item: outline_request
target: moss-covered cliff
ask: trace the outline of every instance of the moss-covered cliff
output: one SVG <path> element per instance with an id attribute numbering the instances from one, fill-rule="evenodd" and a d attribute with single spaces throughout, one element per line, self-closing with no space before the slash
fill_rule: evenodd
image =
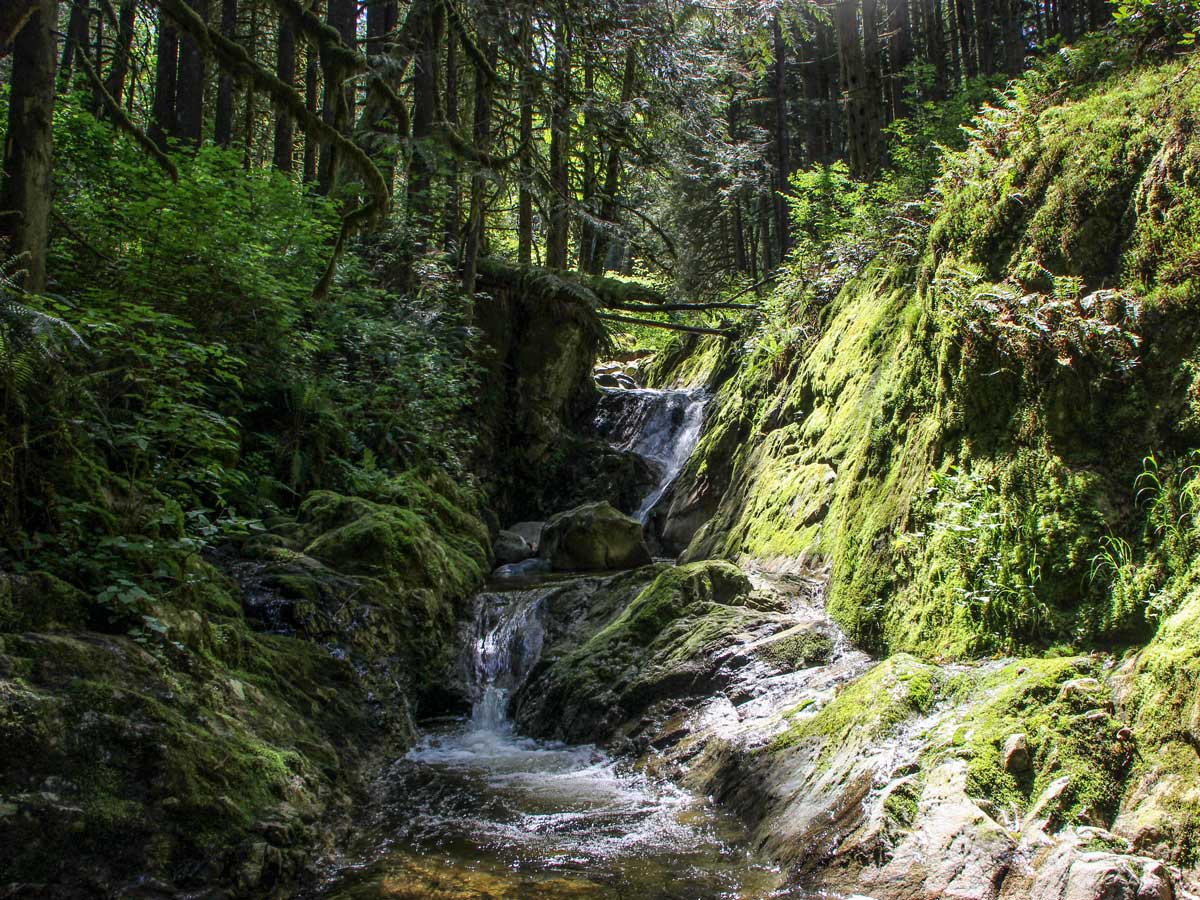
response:
<path id="1" fill-rule="evenodd" d="M 1200 81 L 1186 63 L 1124 68 L 1095 83 L 1113 48 L 1098 43 L 1070 53 L 1069 62 L 1020 81 L 1003 103 L 981 115 L 969 150 L 951 157 L 937 189 L 940 200 L 920 253 L 882 250 L 825 303 L 814 294 L 791 298 L 809 325 L 798 343 L 761 340 L 720 388 L 707 430 L 675 496 L 666 531 L 686 540 L 688 557 L 724 556 L 777 569 L 829 569 L 830 610 L 855 639 L 880 649 L 943 657 L 1022 648 L 1128 643 L 1146 638 L 1174 570 L 1147 491 L 1146 466 L 1165 492 L 1187 486 L 1189 451 L 1198 444 L 1194 374 L 1196 277 L 1186 263 L 1194 252 L 1200 155 L 1188 137 L 1200 98 Z"/>

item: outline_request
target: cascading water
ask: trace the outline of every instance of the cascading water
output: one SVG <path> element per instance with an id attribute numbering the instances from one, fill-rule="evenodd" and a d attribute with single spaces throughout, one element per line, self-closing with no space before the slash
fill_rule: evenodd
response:
<path id="1" fill-rule="evenodd" d="M 647 494 L 635 516 L 644 523 L 675 481 L 690 457 L 701 435 L 705 409 L 709 397 L 703 390 L 658 390 L 639 388 L 635 389 L 604 389 L 597 411 L 596 426 L 598 433 L 617 449 L 634 452 L 646 459 L 659 472 L 656 486 Z"/>
<path id="2" fill-rule="evenodd" d="M 510 693 L 520 682 L 540 656 L 544 634 L 539 614 L 545 588 L 504 592 L 482 592 L 476 596 L 476 611 L 471 640 L 464 663 L 467 684 L 473 703 L 471 721 L 474 730 L 500 732 L 509 729 L 506 711 Z"/>
<path id="3" fill-rule="evenodd" d="M 510 696 L 538 662 L 546 637 L 543 621 L 562 583 L 547 582 L 533 587 L 487 590 L 478 594 L 470 632 L 459 665 L 473 706 L 470 719 L 432 728 L 384 781 L 377 829 L 389 849 L 371 865 L 343 871 L 323 895 L 346 900 L 365 897 L 556 898 L 691 900 L 804 896 L 778 892 L 779 873 L 756 863 L 736 847 L 746 838 L 740 825 L 685 790 L 630 770 L 594 747 L 535 740 L 515 734 L 506 712 Z M 660 476 L 637 514 L 644 523 L 682 469 L 699 438 L 706 398 L 702 392 L 631 389 L 605 392 L 597 422 L 602 434 L 617 447 L 639 453 L 650 461 Z"/>

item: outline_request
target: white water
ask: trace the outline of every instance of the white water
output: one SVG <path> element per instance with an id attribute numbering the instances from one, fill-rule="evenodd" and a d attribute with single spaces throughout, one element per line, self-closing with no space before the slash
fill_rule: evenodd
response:
<path id="1" fill-rule="evenodd" d="M 636 453 L 649 460 L 659 474 L 658 482 L 646 497 L 635 515 L 644 524 L 687 463 L 701 435 L 708 395 L 700 390 L 603 389 L 597 417 L 597 429 L 615 448 Z"/>
<path id="2" fill-rule="evenodd" d="M 542 616 L 557 587 L 536 587 L 479 593 L 472 628 L 460 662 L 473 704 L 470 719 L 430 730 L 386 778 L 377 829 L 387 850 L 371 865 L 344 872 L 325 894 L 342 900 L 386 896 L 406 898 L 596 898 L 600 900 L 744 900 L 811 895 L 781 890 L 779 872 L 755 863 L 744 847 L 746 836 L 738 823 L 715 810 L 705 799 L 623 765 L 595 747 L 536 740 L 516 735 L 507 715 L 508 699 L 537 663 L 546 640 Z M 701 433 L 706 396 L 696 391 L 621 390 L 606 392 L 602 412 L 613 445 L 646 456 L 660 476 L 637 513 L 644 523 L 683 468 Z"/>

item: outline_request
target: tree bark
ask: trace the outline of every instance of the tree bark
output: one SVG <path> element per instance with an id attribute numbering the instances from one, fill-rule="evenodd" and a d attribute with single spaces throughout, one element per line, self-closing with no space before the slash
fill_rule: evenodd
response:
<path id="1" fill-rule="evenodd" d="M 570 36 L 565 11 L 558 16 L 555 24 L 553 86 L 549 156 L 550 178 L 549 216 L 545 256 L 545 266 L 552 269 L 567 269 L 570 212 L 569 156 L 571 143 L 571 117 L 570 88 L 571 66 Z"/>
<path id="2" fill-rule="evenodd" d="M 186 32 L 179 38 L 178 68 L 176 102 L 176 135 L 194 148 L 199 147 L 203 136 L 206 69 L 204 59 L 194 38 Z M 208 9 L 208 0 L 189 0 L 189 4 L 203 20 L 207 21 Z"/>
<path id="3" fill-rule="evenodd" d="M 166 138 L 174 133 L 176 118 L 176 88 L 179 40 L 177 27 L 171 17 L 160 7 L 158 14 L 158 28 L 156 44 L 156 73 L 151 136 L 162 149 L 166 149 Z"/>
<path id="4" fill-rule="evenodd" d="M 89 13 L 87 0 L 70 0 L 67 30 L 63 44 L 63 49 L 58 71 L 59 89 L 64 91 L 69 88 L 74 65 L 75 53 L 84 54 L 88 53 L 89 29 Z"/>
<path id="5" fill-rule="evenodd" d="M 604 224 L 597 235 L 597 244 L 592 255 L 590 274 L 600 275 L 607 265 L 609 253 L 612 243 L 612 229 L 618 218 L 618 199 L 620 188 L 622 143 L 625 135 L 625 124 L 628 108 L 633 99 L 637 82 L 637 48 L 632 44 L 627 48 L 622 82 L 621 101 L 621 126 L 609 137 L 609 151 L 605 165 L 604 180 L 601 190 L 600 217 Z"/>
<path id="6" fill-rule="evenodd" d="M 3 182 L 0 186 L 0 235 L 7 239 L 7 255 L 18 258 L 18 267 L 26 273 L 18 278 L 19 283 L 29 292 L 40 292 L 46 288 L 46 260 L 53 187 L 53 115 L 55 96 L 56 46 L 54 34 L 57 10 L 56 0 L 41 0 L 13 40 L 12 80 L 9 107 L 9 118 L 3 158 Z"/>
<path id="7" fill-rule="evenodd" d="M 228 149 L 232 143 L 233 133 L 235 86 L 233 76 L 223 69 L 219 74 L 215 109 L 214 138 L 216 145 Z M 220 31 L 228 40 L 235 40 L 238 16 L 238 0 L 221 0 L 221 14 Z"/>
<path id="8" fill-rule="evenodd" d="M 443 243 L 447 250 L 454 248 L 458 250 L 462 223 L 462 194 L 460 184 L 460 168 L 457 156 L 453 154 L 449 160 L 447 176 L 447 197 Z M 457 130 L 459 129 L 459 80 L 458 37 L 453 28 L 446 30 L 446 56 L 445 111 L 446 120 Z"/>
<path id="9" fill-rule="evenodd" d="M 977 33 L 972 0 L 955 0 L 958 24 L 958 38 L 960 46 L 964 77 L 969 79 L 977 77 L 979 73 L 977 38 Z"/>
<path id="10" fill-rule="evenodd" d="M 773 76 L 775 125 L 775 192 L 773 198 L 776 231 L 778 243 L 778 255 L 781 260 L 786 256 L 790 246 L 789 231 L 789 210 L 786 197 L 790 192 L 789 177 L 791 173 L 787 77 L 787 55 L 779 13 L 777 10 L 772 18 L 772 33 L 774 56 Z"/>
<path id="11" fill-rule="evenodd" d="M 841 75 L 841 87 L 845 112 L 847 153 L 851 172 L 857 178 L 869 178 L 878 168 L 879 135 L 874 126 L 874 117 L 870 107 L 874 99 L 871 95 L 862 46 L 860 42 L 855 0 L 840 0 L 834 10 Z"/>
<path id="12" fill-rule="evenodd" d="M 532 192 L 533 170 L 533 115 L 534 101 L 531 16 L 528 10 L 523 14 L 519 38 L 521 59 L 519 77 L 519 176 L 518 199 L 518 261 L 525 266 L 531 264 L 533 243 L 533 197 Z"/>
<path id="13" fill-rule="evenodd" d="M 931 99 L 940 100 L 947 96 L 949 84 L 942 0 L 925 0 L 926 49 L 928 61 L 933 65 L 935 76 Z"/>
<path id="14" fill-rule="evenodd" d="M 862 0 L 863 53 L 866 78 L 865 85 L 864 107 L 868 118 L 868 127 L 876 147 L 872 152 L 877 164 L 882 154 L 882 129 L 885 121 L 884 94 L 881 47 L 878 24 L 879 20 L 879 9 L 878 0 Z"/>
<path id="15" fill-rule="evenodd" d="M 474 293 L 479 260 L 484 248 L 485 224 L 486 180 L 482 172 L 476 171 L 471 178 L 470 201 L 464 251 L 463 282 L 465 292 L 469 295 Z M 476 150 L 486 153 L 490 150 L 491 140 L 494 81 L 485 77 L 481 71 L 476 70 L 474 90 L 475 96 L 473 138 Z M 498 56 L 497 46 L 492 42 L 484 51 L 494 71 Z"/>
<path id="16" fill-rule="evenodd" d="M 324 82 L 323 117 L 327 123 L 345 135 L 353 118 L 353 98 L 352 89 L 343 83 L 344 79 L 339 66 L 330 64 L 323 67 Z M 357 0 L 327 0 L 326 23 L 337 31 L 345 47 L 354 49 L 357 12 Z M 326 196 L 332 189 L 338 166 L 336 145 L 328 142 L 322 142 L 318 171 L 318 191 Z"/>
<path id="17" fill-rule="evenodd" d="M 996 70 L 996 56 L 995 37 L 993 31 L 993 0 L 975 0 L 976 45 L 978 56 L 978 64 L 979 72 L 985 76 L 993 74 Z"/>
<path id="18" fill-rule="evenodd" d="M 434 127 L 438 110 L 438 63 L 444 25 L 444 7 L 435 3 L 425 14 L 413 75 L 413 105 L 412 128 L 413 149 L 408 184 L 408 213 L 414 241 L 419 250 L 426 248 L 434 232 L 435 218 L 433 191 L 434 176 L 436 172 Z M 417 8 L 415 4 L 410 10 L 410 15 L 416 14 Z"/>
<path id="19" fill-rule="evenodd" d="M 296 64 L 296 36 L 294 27 L 286 16 L 281 16 L 278 29 L 277 57 L 276 77 L 289 88 L 294 88 Z M 274 166 L 281 172 L 290 173 L 293 169 L 294 141 L 294 123 L 292 117 L 285 111 L 277 111 L 275 122 L 273 157 Z"/>
<path id="20" fill-rule="evenodd" d="M 893 118 L 903 118 L 911 114 L 911 104 L 907 95 L 906 73 L 913 60 L 912 24 L 909 11 L 908 0 L 888 0 L 888 50 L 890 77 L 891 114 Z"/>
<path id="21" fill-rule="evenodd" d="M 118 12 L 118 29 L 114 44 L 113 59 L 110 70 L 105 80 L 105 89 L 118 107 L 122 104 L 129 71 L 136 13 L 135 0 L 121 0 Z"/>
<path id="22" fill-rule="evenodd" d="M 318 112 L 319 80 L 319 65 L 315 49 L 310 46 L 306 52 L 305 97 L 305 105 L 309 112 L 315 116 Z M 305 134 L 303 166 L 303 182 L 308 183 L 315 182 L 317 175 L 317 167 L 319 138 L 309 129 Z"/>
<path id="23" fill-rule="evenodd" d="M 1023 31 L 1023 0 L 1001 0 L 1003 11 L 1002 26 L 1004 45 L 1004 69 L 1007 74 L 1014 77 L 1020 73 L 1024 67 L 1025 45 Z"/>

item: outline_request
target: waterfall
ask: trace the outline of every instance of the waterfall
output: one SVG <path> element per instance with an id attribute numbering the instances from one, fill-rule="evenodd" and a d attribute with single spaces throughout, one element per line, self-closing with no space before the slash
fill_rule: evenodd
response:
<path id="1" fill-rule="evenodd" d="M 539 658 L 545 638 L 540 615 L 543 600 L 554 588 L 526 590 L 482 592 L 476 596 L 476 606 L 470 641 L 466 649 L 466 679 L 472 701 L 472 728 L 478 731 L 503 732 L 510 727 L 507 717 L 508 698 Z"/>
<path id="2" fill-rule="evenodd" d="M 462 662 L 472 704 L 471 727 L 475 733 L 505 734 L 512 728 L 506 715 L 509 697 L 537 662 L 546 636 L 541 617 L 544 601 L 558 588 L 551 586 L 520 590 L 484 591 L 476 596 L 475 615 Z M 637 453 L 650 462 L 659 476 L 635 515 L 644 524 L 671 486 L 692 453 L 701 433 L 707 394 L 699 390 L 603 389 L 596 422 L 598 433 L 618 449 Z"/>
<path id="3" fill-rule="evenodd" d="M 643 523 L 647 522 L 652 512 L 670 488 L 690 457 L 700 437 L 708 395 L 702 390 L 604 389 L 598 406 L 596 426 L 598 433 L 618 449 L 636 453 L 651 463 L 659 475 L 656 485 L 647 495 L 635 515 Z"/>

